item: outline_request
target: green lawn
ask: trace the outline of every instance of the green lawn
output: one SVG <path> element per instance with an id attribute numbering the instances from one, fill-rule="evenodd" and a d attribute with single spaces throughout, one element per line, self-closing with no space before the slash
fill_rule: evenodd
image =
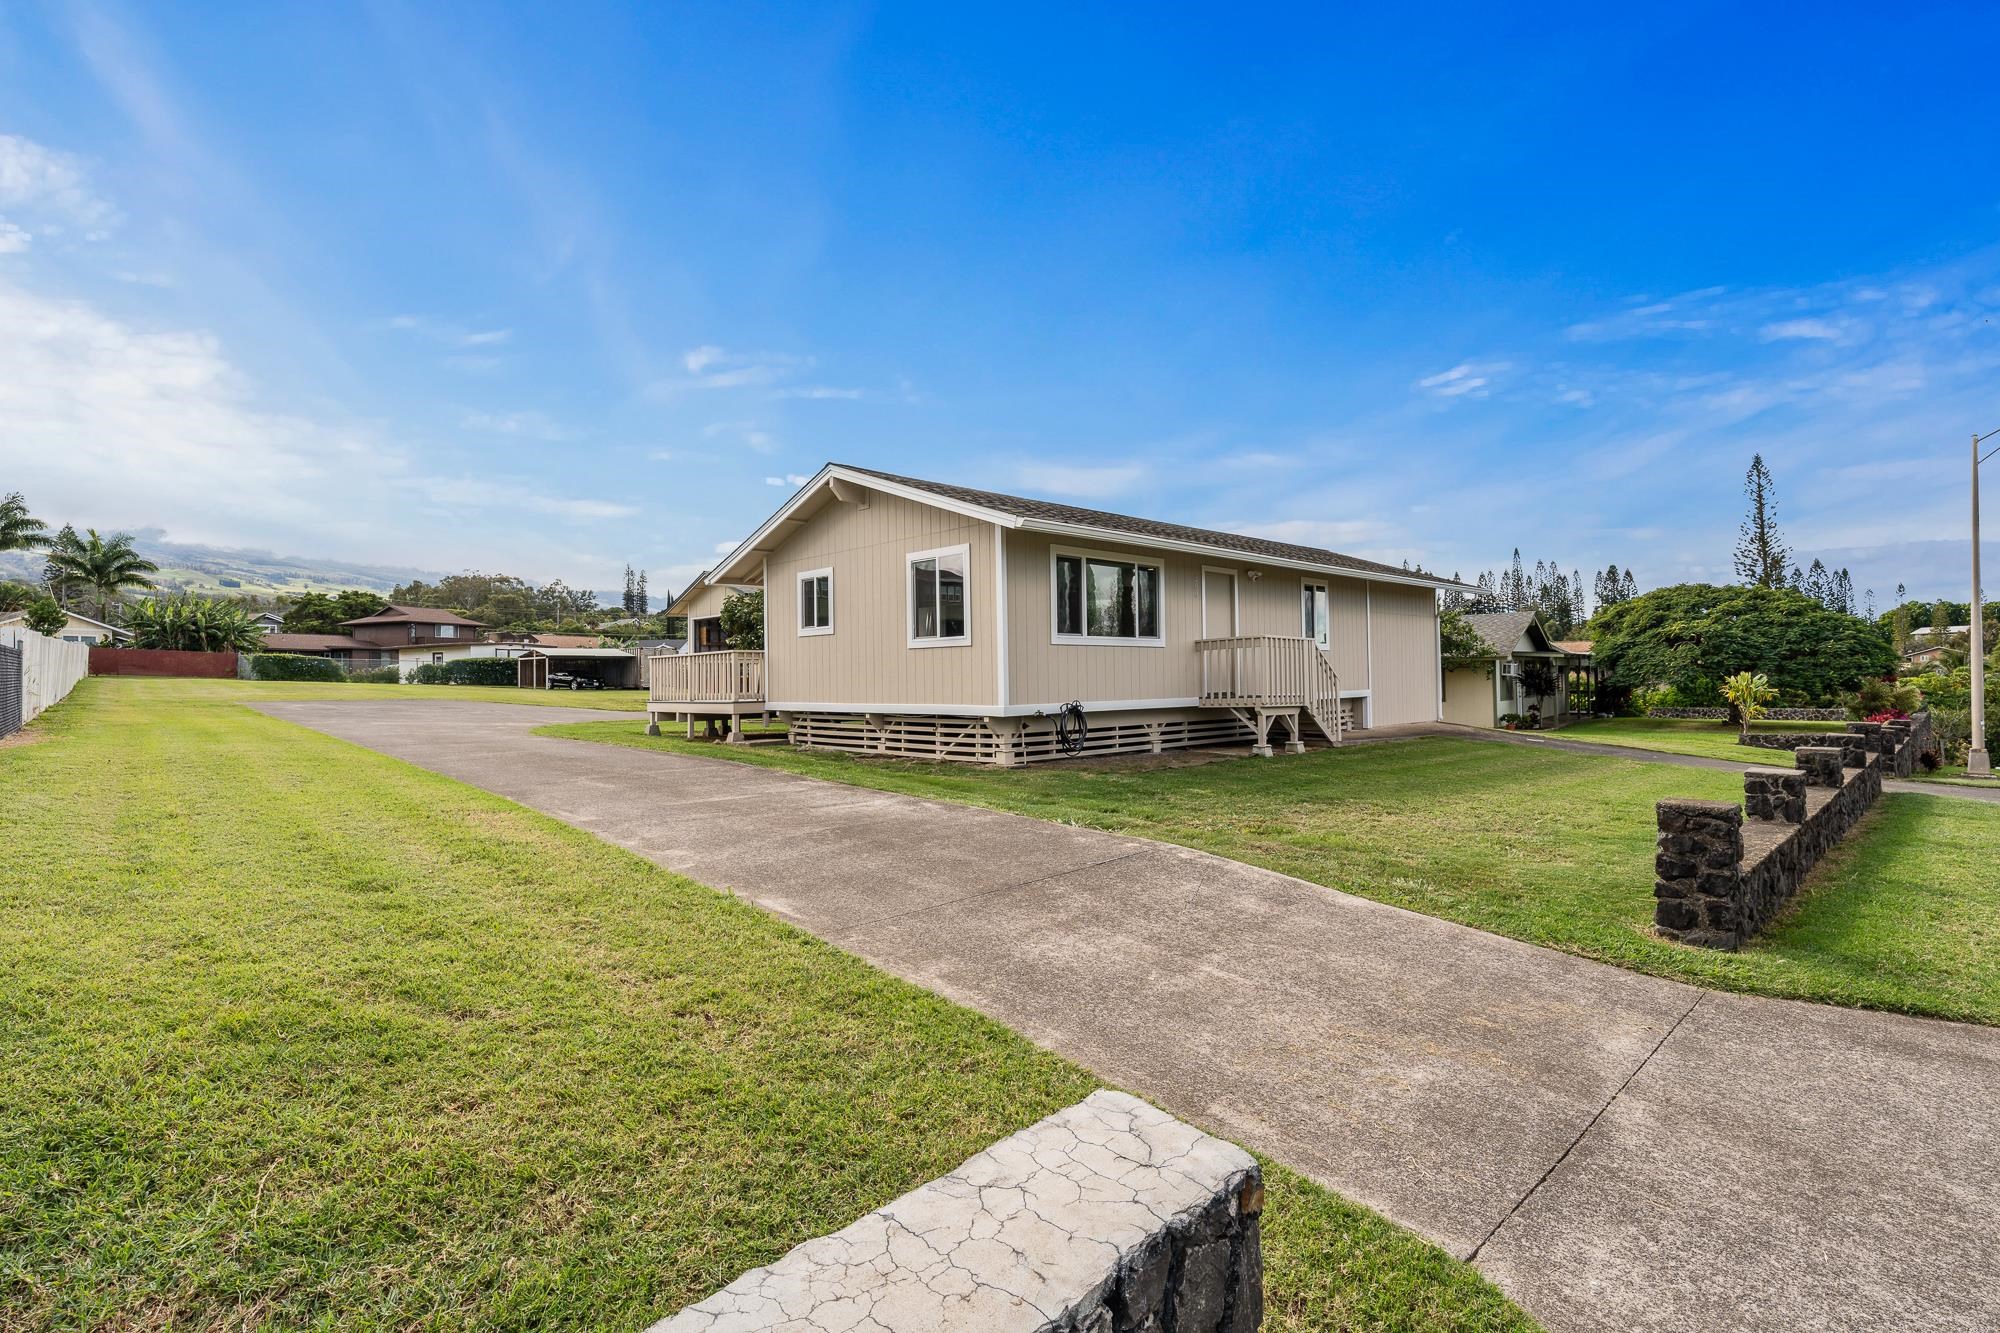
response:
<path id="1" fill-rule="evenodd" d="M 637 1328 L 813 1235 L 835 1229 L 1096 1086 L 1090 1074 L 967 1010 L 890 977 L 756 910 L 548 818 L 454 782 L 238 706 L 242 698 L 306 697 L 289 688 L 92 679 L 0 755 L 0 1052 L 0 1328 Z M 1280 1167 L 1268 1165 L 1269 1329 L 1525 1329 L 1533 1326 L 1466 1265 Z"/>
<path id="2" fill-rule="evenodd" d="M 166 701 L 237 702 L 265 702 L 328 699 L 411 699 L 501 703 L 644 712 L 648 693 L 638 688 L 594 691 L 538 690 L 501 686 L 468 685 L 464 686 L 310 682 L 280 682 L 149 677 L 114 677 L 147 697 Z"/>
<path id="3" fill-rule="evenodd" d="M 1886 796 L 1858 839 L 1864 873 L 1823 870 L 1792 910 L 1743 952 L 1728 954 L 1676 945 L 1651 934 L 1655 801 L 1671 796 L 1741 799 L 1740 775 L 1492 742 L 1440 738 L 1364 745 L 1264 760 L 1244 758 L 1175 766 L 1122 762 L 1040 764 L 1018 770 L 877 760 L 777 746 L 735 747 L 645 736 L 635 723 L 592 722 L 541 727 L 542 733 L 763 764 L 863 786 L 979 805 L 1184 844 L 1484 930 L 1704 986 L 1995 1023 L 2000 1019 L 2000 886 L 1982 871 L 2000 857 L 2000 809 L 1944 797 Z"/>
<path id="4" fill-rule="evenodd" d="M 1560 738 L 1758 764 L 1791 766 L 1790 753 L 1740 745 L 1737 741 L 1738 727 L 1728 722 L 1648 718 L 1616 718 L 1579 721 L 1552 733 Z M 1843 732 L 1845 723 L 1803 722 L 1753 723 L 1753 730 L 1772 733 Z"/>

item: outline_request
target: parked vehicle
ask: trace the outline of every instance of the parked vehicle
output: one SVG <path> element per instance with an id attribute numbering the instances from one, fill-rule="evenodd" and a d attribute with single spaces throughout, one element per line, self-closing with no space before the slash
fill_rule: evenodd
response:
<path id="1" fill-rule="evenodd" d="M 552 689 L 566 688 L 573 691 L 587 689 L 596 690 L 605 688 L 604 684 L 596 678 L 569 672 L 551 672 L 547 679 L 548 687 Z"/>

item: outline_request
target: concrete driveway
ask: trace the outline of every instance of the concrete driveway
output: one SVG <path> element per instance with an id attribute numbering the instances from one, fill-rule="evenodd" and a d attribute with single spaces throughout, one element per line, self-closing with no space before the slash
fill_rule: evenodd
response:
<path id="1" fill-rule="evenodd" d="M 1993 1329 L 2000 1313 L 2000 1030 L 1701 991 L 1546 951 L 1186 849 L 981 810 L 846 787 L 741 764 L 533 736 L 532 727 L 598 716 L 526 706 L 391 701 L 267 704 L 264 711 L 395 756 L 546 812 L 703 882 L 732 891 L 893 972 L 974 1007 L 1181 1115 L 1276 1157 L 1469 1258 L 1552 1329 Z"/>

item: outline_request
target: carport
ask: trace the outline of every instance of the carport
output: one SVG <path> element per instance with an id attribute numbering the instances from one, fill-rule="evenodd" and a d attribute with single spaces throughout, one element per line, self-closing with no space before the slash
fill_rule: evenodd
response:
<path id="1" fill-rule="evenodd" d="M 564 688 L 561 682 L 552 682 L 553 677 L 565 675 L 597 681 L 604 688 L 638 688 L 641 663 L 636 655 L 618 648 L 529 648 L 516 656 L 517 685 L 522 688 Z M 567 688 L 584 688 L 573 684 Z"/>

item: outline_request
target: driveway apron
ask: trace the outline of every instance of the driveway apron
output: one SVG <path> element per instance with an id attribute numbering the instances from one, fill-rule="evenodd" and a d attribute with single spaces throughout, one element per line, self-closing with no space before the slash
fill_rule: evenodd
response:
<path id="1" fill-rule="evenodd" d="M 581 720 L 577 710 L 445 701 L 271 703 L 262 710 L 479 787 L 571 823 L 689 877 L 739 895 L 877 965 L 977 1009 L 1179 1115 L 1275 1157 L 1473 1261 L 1551 1329 L 1992 1329 L 2000 1310 L 2000 1032 L 1980 1027 L 1701 991 L 1478 932 L 1189 849 L 979 809 L 827 783 L 752 765 L 535 736 L 533 727 Z"/>

